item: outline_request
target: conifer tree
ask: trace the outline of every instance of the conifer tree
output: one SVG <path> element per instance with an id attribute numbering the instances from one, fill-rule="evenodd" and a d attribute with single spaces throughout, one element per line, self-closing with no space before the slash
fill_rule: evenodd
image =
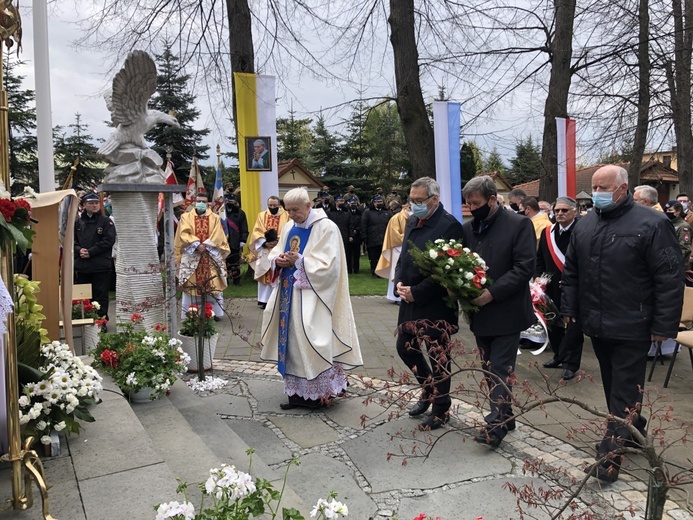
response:
<path id="1" fill-rule="evenodd" d="M 192 126 L 200 115 L 200 111 L 195 106 L 195 96 L 189 92 L 187 84 L 191 76 L 182 71 L 179 62 L 179 58 L 171 52 L 171 48 L 168 44 L 161 55 L 156 55 L 158 73 L 157 82 L 157 90 L 150 102 L 151 107 L 166 113 L 175 111 L 175 116 L 180 124 L 180 128 L 162 124 L 155 127 L 146 134 L 146 139 L 152 144 L 152 148 L 166 161 L 166 152 L 170 149 L 175 172 L 179 183 L 185 183 L 188 176 L 193 156 L 203 160 L 208 158 L 208 146 L 202 144 L 202 139 L 210 133 L 209 129 L 196 130 Z"/>
<path id="2" fill-rule="evenodd" d="M 463 142 L 460 151 L 461 176 L 464 181 L 471 179 L 483 170 L 481 153 L 476 142 L 472 140 Z"/>
<path id="3" fill-rule="evenodd" d="M 389 191 L 393 185 L 397 183 L 403 173 L 410 171 L 411 167 L 404 138 L 401 121 L 398 115 L 396 105 L 393 101 L 372 107 L 364 128 L 365 142 L 367 154 L 370 159 L 370 168 L 374 175 L 373 180 L 380 187 Z"/>
<path id="4" fill-rule="evenodd" d="M 312 134 L 310 129 L 311 119 L 307 118 L 296 118 L 296 113 L 291 105 L 288 118 L 277 118 L 277 137 L 278 159 L 281 161 L 286 160 L 290 160 L 295 158 L 304 163 L 308 155 L 312 142 Z"/>
<path id="5" fill-rule="evenodd" d="M 502 158 L 496 147 L 494 147 L 490 154 L 483 161 L 483 170 L 488 173 L 497 172 L 504 175 L 507 169 L 503 162 Z"/>
<path id="6" fill-rule="evenodd" d="M 365 132 L 364 132 L 369 110 L 363 100 L 359 99 L 353 104 L 353 108 L 351 116 L 346 122 L 347 133 L 344 138 L 344 152 L 346 161 L 342 166 L 342 175 L 347 178 L 360 178 L 369 177 L 370 173 L 368 151 Z"/>
<path id="7" fill-rule="evenodd" d="M 339 136 L 329 132 L 324 116 L 321 111 L 313 129 L 313 143 L 310 149 L 306 163 L 311 171 L 317 174 L 326 175 L 330 175 L 338 171 L 342 153 Z"/>
<path id="8" fill-rule="evenodd" d="M 78 189 L 91 190 L 103 181 L 103 169 L 107 166 L 97 154 L 98 147 L 94 145 L 94 139 L 88 132 L 88 125 L 81 122 L 81 114 L 77 111 L 74 123 L 68 125 L 66 129 L 61 126 L 55 127 L 53 132 L 54 138 L 54 157 L 56 177 L 60 188 L 65 184 L 75 159 L 79 159 L 79 164 L 73 175 L 72 181 L 67 187 L 74 187 Z"/>
<path id="9" fill-rule="evenodd" d="M 507 174 L 507 180 L 514 185 L 525 183 L 539 178 L 541 170 L 541 151 L 539 146 L 534 144 L 531 135 L 525 140 L 521 140 L 516 146 L 516 156 L 511 161 L 511 167 Z"/>

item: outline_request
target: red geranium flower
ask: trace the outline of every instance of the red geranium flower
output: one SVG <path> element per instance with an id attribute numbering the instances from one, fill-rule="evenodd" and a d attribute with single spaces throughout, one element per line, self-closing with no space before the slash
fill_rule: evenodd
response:
<path id="1" fill-rule="evenodd" d="M 138 313 L 133 313 L 131 317 L 131 322 L 136 323 L 140 323 L 143 319 L 143 318 L 142 314 Z"/>
<path id="2" fill-rule="evenodd" d="M 81 300 L 77 299 L 73 299 L 72 301 L 72 305 L 79 305 L 81 304 Z"/>
<path id="3" fill-rule="evenodd" d="M 16 211 L 16 207 L 11 200 L 7 199 L 0 199 L 0 212 L 4 217 L 6 222 L 10 222 Z"/>
<path id="4" fill-rule="evenodd" d="M 104 364 L 115 368 L 118 364 L 118 353 L 112 350 L 106 349 L 101 353 L 100 358 Z"/>
<path id="5" fill-rule="evenodd" d="M 460 255 L 460 251 L 456 249 L 451 248 L 446 251 L 446 252 L 448 256 L 453 257 L 459 257 Z"/>

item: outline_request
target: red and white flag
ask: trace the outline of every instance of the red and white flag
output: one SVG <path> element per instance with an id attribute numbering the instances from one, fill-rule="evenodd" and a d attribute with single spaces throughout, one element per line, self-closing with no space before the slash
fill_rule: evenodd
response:
<path id="1" fill-rule="evenodd" d="M 194 204 L 198 193 L 206 193 L 206 192 L 197 163 L 197 159 L 193 157 L 193 163 L 192 161 L 187 187 L 185 201 L 185 208 L 192 204 Z"/>
<path id="2" fill-rule="evenodd" d="M 576 145 L 575 120 L 567 118 L 562 118 L 556 117 L 557 133 L 557 155 L 558 177 L 558 197 L 567 196 L 574 199 L 577 193 L 576 186 Z"/>

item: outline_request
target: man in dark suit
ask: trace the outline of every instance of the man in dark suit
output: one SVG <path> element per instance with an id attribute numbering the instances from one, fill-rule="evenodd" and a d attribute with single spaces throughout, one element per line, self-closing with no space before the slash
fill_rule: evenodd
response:
<path id="1" fill-rule="evenodd" d="M 410 243 L 423 250 L 427 242 L 439 239 L 462 239 L 462 225 L 440 205 L 440 185 L 433 179 L 425 176 L 415 181 L 411 186 L 409 198 L 413 215 L 408 221 L 405 230 L 401 254 L 395 272 L 395 291 L 401 299 L 398 321 L 397 353 L 414 374 L 422 389 L 419 401 L 408 413 L 413 417 L 422 415 L 433 402 L 433 411 L 421 424 L 422 429 L 437 429 L 448 421 L 448 411 L 451 405 L 450 390 L 451 385 L 449 348 L 450 336 L 458 331 L 458 309 L 450 307 L 444 301 L 448 291 L 430 277 L 421 273 L 410 255 Z M 423 346 L 426 350 L 426 356 L 422 351 Z"/>
<path id="2" fill-rule="evenodd" d="M 554 211 L 556 223 L 549 227 L 544 229 L 540 237 L 538 249 L 535 273 L 537 277 L 545 273 L 550 274 L 551 279 L 546 288 L 546 293 L 553 301 L 560 312 L 561 292 L 560 284 L 571 233 L 574 227 L 577 208 L 577 204 L 575 200 L 569 197 L 559 197 L 556 201 Z M 580 325 L 572 321 L 564 328 L 562 320 L 557 319 L 549 329 L 549 340 L 554 353 L 553 358 L 542 365 L 546 368 L 557 368 L 563 366 L 564 370 L 562 377 L 566 381 L 575 378 L 580 365 L 584 337 Z"/>
<path id="3" fill-rule="evenodd" d="M 534 274 L 536 255 L 536 241 L 534 229 L 530 219 L 501 209 L 497 201 L 497 191 L 495 183 L 490 176 L 478 176 L 468 181 L 462 192 L 474 218 L 463 226 L 463 244 L 480 255 L 488 266 L 487 276 L 493 281 L 472 303 L 479 306 L 479 310 L 471 315 L 470 328 L 475 336 L 483 367 L 496 377 L 486 377 L 486 383 L 490 391 L 490 414 L 486 416 L 487 426 L 475 437 L 475 441 L 494 447 L 498 446 L 509 430 L 514 429 L 515 425 L 512 414 L 510 389 L 515 365 L 520 333 L 534 323 L 534 316 L 528 283 Z"/>

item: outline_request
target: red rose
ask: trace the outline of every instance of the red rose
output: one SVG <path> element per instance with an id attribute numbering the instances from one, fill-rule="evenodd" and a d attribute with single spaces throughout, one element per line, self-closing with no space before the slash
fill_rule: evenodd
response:
<path id="1" fill-rule="evenodd" d="M 131 322 L 135 323 L 139 323 L 143 320 L 143 316 L 139 313 L 133 313 L 131 317 Z"/>
<path id="2" fill-rule="evenodd" d="M 481 277 L 485 277 L 485 272 L 482 268 L 478 267 L 474 267 L 474 272 L 476 276 Z"/>
<path id="3" fill-rule="evenodd" d="M 460 251 L 456 249 L 451 249 L 453 248 L 446 250 L 447 255 L 451 257 L 459 257 L 460 255 Z"/>
<path id="4" fill-rule="evenodd" d="M 16 207 L 11 200 L 7 199 L 0 199 L 0 212 L 4 217 L 6 222 L 10 222 L 16 211 Z"/>
<path id="5" fill-rule="evenodd" d="M 481 283 L 480 282 L 480 278 L 479 276 L 475 276 L 473 279 L 473 285 L 478 288 L 480 289 L 483 287 Z"/>
<path id="6" fill-rule="evenodd" d="M 16 208 L 21 208 L 27 210 L 27 212 L 30 212 L 32 208 L 31 207 L 31 206 L 26 200 L 22 199 L 17 199 L 14 201 Z"/>
<path id="7" fill-rule="evenodd" d="M 89 312 L 93 310 L 94 310 L 94 308 L 93 304 L 89 303 L 87 303 L 83 305 L 83 308 L 85 312 Z"/>

